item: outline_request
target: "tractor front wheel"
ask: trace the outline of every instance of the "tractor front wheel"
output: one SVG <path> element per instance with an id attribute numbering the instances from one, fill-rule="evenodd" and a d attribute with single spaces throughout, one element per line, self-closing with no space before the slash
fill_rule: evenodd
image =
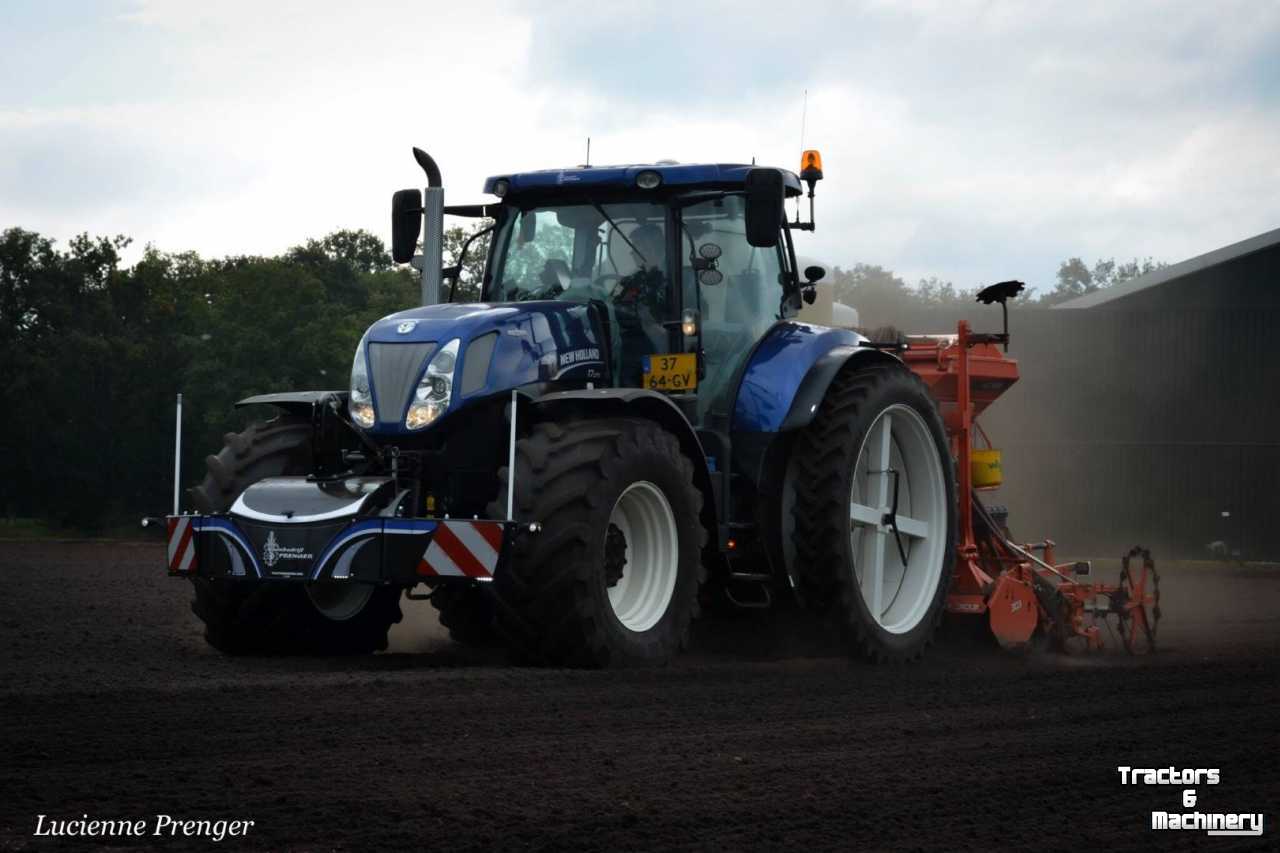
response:
<path id="1" fill-rule="evenodd" d="M 690 623 L 697 611 L 697 593 L 704 573 L 700 557 L 706 534 L 699 518 L 703 498 L 693 481 L 693 468 L 675 436 L 645 419 L 609 419 L 538 423 L 517 443 L 515 488 L 518 520 L 539 523 L 542 532 L 521 534 L 506 565 L 496 574 L 493 584 L 497 628 L 518 657 L 535 662 L 575 666 L 612 666 L 663 663 L 686 644 Z M 489 511 L 495 518 L 505 514 L 505 501 L 496 501 Z M 499 471 L 505 497 L 508 470 Z"/>
<path id="2" fill-rule="evenodd" d="M 322 583 L 302 585 L 290 582 L 194 578 L 193 612 L 204 622 L 206 642 L 228 654 L 345 654 L 368 653 L 386 648 L 388 628 L 401 620 L 400 589 L 353 583 Z M 226 446 L 216 455 L 207 457 L 207 474 L 201 483 L 187 492 L 194 507 L 202 513 L 225 512 L 245 489 L 264 477 L 307 474 L 311 459 L 311 419 L 282 416 L 266 422 L 253 424 L 243 432 L 225 434 Z"/>

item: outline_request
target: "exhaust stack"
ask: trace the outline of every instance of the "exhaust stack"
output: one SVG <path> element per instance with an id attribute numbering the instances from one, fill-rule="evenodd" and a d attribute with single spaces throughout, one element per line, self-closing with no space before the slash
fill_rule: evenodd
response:
<path id="1" fill-rule="evenodd" d="M 421 288 L 422 305 L 433 305 L 440 301 L 443 242 L 443 222 L 444 192 L 439 168 L 431 156 L 421 149 L 414 146 L 413 151 L 414 158 L 426 174 L 428 184 L 424 192 L 423 207 L 424 229 L 422 245 Z"/>

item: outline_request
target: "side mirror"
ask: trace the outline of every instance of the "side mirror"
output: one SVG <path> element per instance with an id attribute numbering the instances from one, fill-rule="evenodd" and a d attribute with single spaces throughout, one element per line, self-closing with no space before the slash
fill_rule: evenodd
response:
<path id="1" fill-rule="evenodd" d="M 395 263 L 407 263 L 414 257 L 422 225 L 423 201 L 421 191 L 417 189 L 407 189 L 394 192 L 392 206 L 392 255 Z"/>
<path id="2" fill-rule="evenodd" d="M 783 221 L 783 203 L 784 191 L 782 175 L 777 169 L 755 168 L 748 172 L 745 181 L 745 226 L 747 241 L 752 247 L 765 248 L 776 246 Z"/>
<path id="3" fill-rule="evenodd" d="M 826 271 L 823 267 L 816 265 L 811 265 L 805 268 L 804 273 L 807 285 L 813 285 L 817 283 L 826 276 Z"/>

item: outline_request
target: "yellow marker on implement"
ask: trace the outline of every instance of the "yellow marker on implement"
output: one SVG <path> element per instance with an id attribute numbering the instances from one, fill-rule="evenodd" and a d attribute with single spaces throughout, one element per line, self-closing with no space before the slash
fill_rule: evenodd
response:
<path id="1" fill-rule="evenodd" d="M 1002 485 L 1002 465 L 1001 450 L 991 449 L 980 450 L 976 449 L 971 451 L 970 458 L 971 477 L 974 486 L 978 488 L 994 488 Z"/>

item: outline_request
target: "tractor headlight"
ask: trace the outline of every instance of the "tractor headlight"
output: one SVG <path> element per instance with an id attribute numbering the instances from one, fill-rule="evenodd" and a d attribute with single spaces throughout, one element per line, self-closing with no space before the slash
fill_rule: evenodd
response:
<path id="1" fill-rule="evenodd" d="M 405 421 L 405 426 L 412 430 L 422 429 L 432 423 L 446 411 L 450 403 L 456 360 L 461 340 L 454 339 L 441 348 L 430 361 L 415 391 Z"/>
<path id="2" fill-rule="evenodd" d="M 349 413 L 356 424 L 365 428 L 372 427 L 375 421 L 375 417 L 365 355 L 365 338 L 362 337 L 356 349 L 351 373 L 349 407 Z"/>

